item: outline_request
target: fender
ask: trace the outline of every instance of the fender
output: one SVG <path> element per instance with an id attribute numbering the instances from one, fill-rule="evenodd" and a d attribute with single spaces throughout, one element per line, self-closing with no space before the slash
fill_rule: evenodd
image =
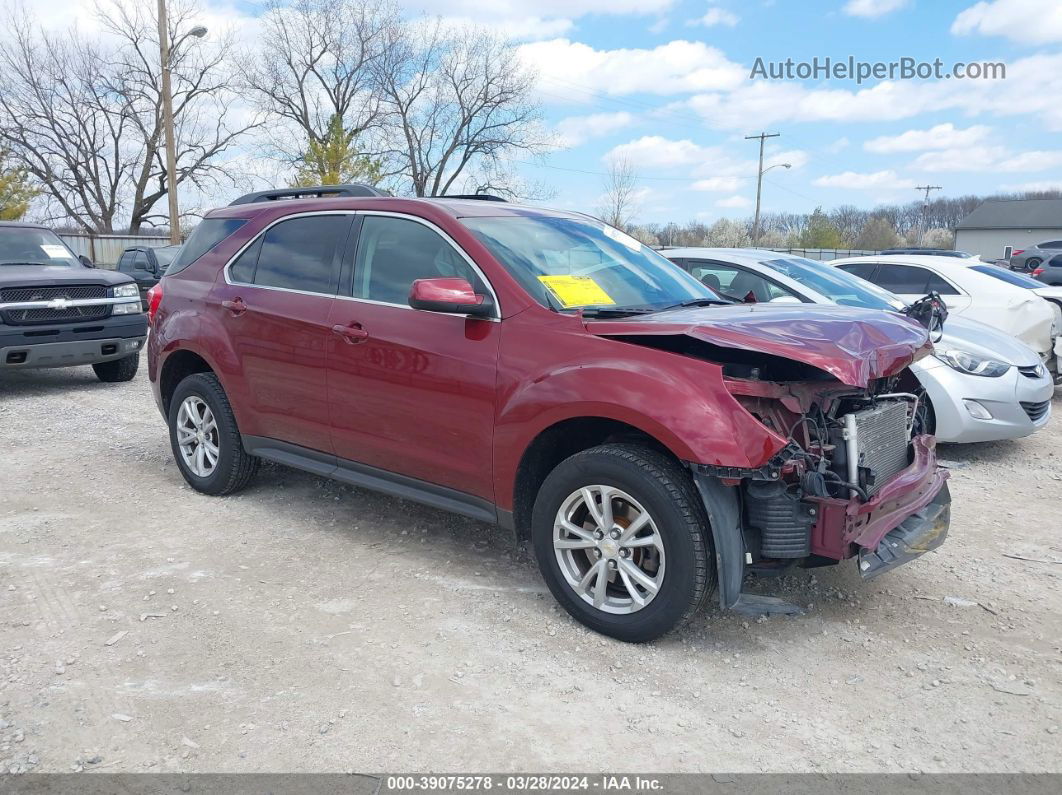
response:
<path id="1" fill-rule="evenodd" d="M 544 327 L 536 322 L 533 335 L 520 327 L 521 315 L 505 322 L 500 360 L 520 362 L 521 369 L 511 374 L 500 368 L 494 447 L 495 493 L 499 508 L 511 510 L 517 470 L 524 452 L 540 433 L 563 420 L 590 417 L 609 419 L 627 424 L 651 436 L 682 461 L 727 467 L 758 468 L 786 444 L 783 438 L 761 424 L 739 404 L 722 383 L 722 367 L 711 362 L 602 337 L 587 335 L 574 319 L 569 329 L 559 322 Z M 558 352 L 564 352 L 564 359 L 558 363 Z"/>

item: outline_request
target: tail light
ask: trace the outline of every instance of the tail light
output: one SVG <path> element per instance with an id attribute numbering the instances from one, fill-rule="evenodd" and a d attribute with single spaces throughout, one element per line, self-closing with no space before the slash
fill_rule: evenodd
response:
<path id="1" fill-rule="evenodd" d="M 161 283 L 157 283 L 148 290 L 147 295 L 147 299 L 148 305 L 147 310 L 148 322 L 152 325 L 162 298 L 162 292 Z"/>
<path id="2" fill-rule="evenodd" d="M 1044 268 L 1040 267 L 1038 267 L 1031 272 L 1031 274 L 1034 278 L 1039 276 L 1044 272 Z"/>
<path id="3" fill-rule="evenodd" d="M 1013 249 L 1012 252 L 1012 256 L 1016 256 L 1021 254 L 1024 253 L 1024 249 Z"/>

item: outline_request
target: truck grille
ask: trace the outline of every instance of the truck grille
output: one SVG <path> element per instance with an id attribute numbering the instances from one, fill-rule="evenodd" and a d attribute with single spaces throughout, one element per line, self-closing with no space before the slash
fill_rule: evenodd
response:
<path id="1" fill-rule="evenodd" d="M 111 307 L 105 304 L 97 306 L 66 307 L 57 309 L 43 308 L 12 308 L 1 313 L 5 323 L 12 325 L 26 325 L 101 319 L 110 315 Z M 63 286 L 17 287 L 0 288 L 0 303 L 12 303 L 36 301 L 47 301 L 59 298 L 74 300 L 81 300 L 97 298 L 106 298 L 108 289 L 105 285 L 61 285 Z"/>
<path id="2" fill-rule="evenodd" d="M 908 466 L 908 405 L 903 401 L 879 403 L 873 408 L 855 413 L 859 466 L 869 469 L 873 474 L 873 483 L 868 483 L 866 491 L 871 496 L 894 475 Z"/>
<path id="3" fill-rule="evenodd" d="M 1039 402 L 1021 402 L 1020 405 L 1032 421 L 1037 421 L 1043 418 L 1048 412 L 1050 408 L 1050 400 Z"/>

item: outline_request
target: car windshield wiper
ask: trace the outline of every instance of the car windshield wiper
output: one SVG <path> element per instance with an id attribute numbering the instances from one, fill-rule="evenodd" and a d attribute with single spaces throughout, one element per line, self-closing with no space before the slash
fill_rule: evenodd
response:
<path id="1" fill-rule="evenodd" d="M 591 307 L 582 309 L 582 313 L 584 317 L 621 317 L 625 316 L 646 314 L 659 311 L 655 309 L 647 307 Z"/>
<path id="2" fill-rule="evenodd" d="M 734 300 L 721 298 L 697 298 L 692 299 L 654 310 L 652 311 L 666 311 L 681 308 L 706 306 L 717 305 L 730 305 L 738 302 Z"/>

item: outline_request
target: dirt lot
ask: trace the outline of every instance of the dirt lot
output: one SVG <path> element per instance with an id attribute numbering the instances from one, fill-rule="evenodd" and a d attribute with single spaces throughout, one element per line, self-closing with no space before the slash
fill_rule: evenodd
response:
<path id="1" fill-rule="evenodd" d="M 1040 434 L 1019 442 L 942 448 L 953 469 L 953 532 L 942 550 L 866 585 L 851 565 L 798 573 L 766 586 L 812 608 L 805 617 L 750 620 L 709 610 L 683 630 L 649 646 L 628 646 L 588 633 L 554 606 L 528 554 L 490 527 L 271 465 L 239 496 L 217 499 L 192 493 L 176 471 L 144 372 L 130 385 L 102 385 L 87 369 L 0 375 L 0 764 L 4 770 L 71 771 L 508 771 L 1062 771 L 1062 415 Z"/>

